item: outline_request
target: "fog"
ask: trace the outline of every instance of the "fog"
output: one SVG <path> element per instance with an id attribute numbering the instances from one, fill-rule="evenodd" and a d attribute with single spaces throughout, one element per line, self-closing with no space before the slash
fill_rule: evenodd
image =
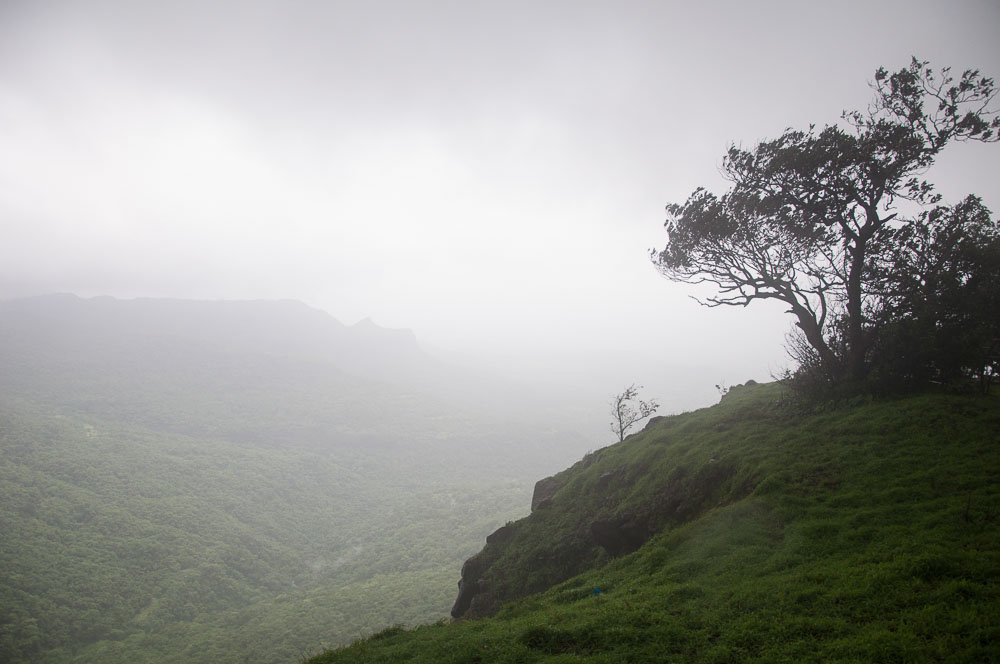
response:
<path id="1" fill-rule="evenodd" d="M 768 380 L 788 367 L 783 341 L 792 321 L 777 305 L 706 309 L 691 297 L 711 293 L 662 279 L 649 254 L 664 247 L 664 205 L 683 202 L 699 185 L 722 192 L 721 157 L 733 143 L 750 147 L 789 128 L 837 122 L 843 109 L 865 108 L 876 68 L 900 69 L 915 55 L 934 64 L 1000 75 L 997 0 L 847 2 L 429 1 L 0 0 L 0 524 L 0 662 L 288 662 L 374 634 L 387 635 L 449 616 L 458 592 L 507 588 L 502 577 L 468 578 L 485 540 L 518 570 L 520 550 L 545 564 L 509 585 L 516 589 L 569 572 L 587 550 L 603 563 L 625 549 L 604 543 L 605 524 L 630 541 L 679 526 L 646 552 L 562 587 L 559 630 L 537 631 L 529 612 L 503 628 L 503 638 L 450 639 L 441 649 L 458 657 L 604 653 L 612 641 L 711 657 L 775 642 L 761 626 L 793 637 L 789 652 L 816 652 L 812 617 L 840 652 L 967 642 L 969 653 L 989 640 L 960 618 L 976 612 L 947 594 L 954 578 L 974 576 L 992 561 L 988 539 L 941 523 L 985 524 L 995 512 L 987 445 L 991 413 L 983 400 L 956 410 L 954 400 L 866 405 L 849 414 L 850 426 L 769 413 L 782 389 L 737 389 L 721 408 L 673 420 L 618 446 L 609 400 L 633 383 L 667 415 L 710 405 L 737 383 Z M 1000 213 L 998 145 L 957 144 L 927 174 L 949 203 L 975 192 Z M 702 631 L 664 614 L 648 644 L 627 620 L 597 625 L 593 602 L 649 623 L 665 596 L 702 615 L 719 597 L 770 609 L 738 624 L 727 642 L 724 614 Z M 854 635 L 844 625 L 878 605 L 845 603 L 832 618 L 809 580 L 822 567 L 849 598 L 874 563 L 889 611 Z M 916 573 L 928 601 L 912 621 L 891 591 L 910 590 Z M 779 558 L 809 565 L 741 579 L 732 570 L 773 568 Z M 929 476 L 934 496 L 900 500 L 899 490 Z M 512 529 L 532 508 L 547 510 L 537 528 Z M 692 593 L 673 594 L 676 574 L 693 571 Z M 818 600 L 788 613 L 788 589 Z M 925 631 L 932 622 L 959 625 L 934 642 Z M 880 562 L 895 547 L 901 551 L 886 574 Z"/>
<path id="2" fill-rule="evenodd" d="M 766 379 L 788 364 L 781 344 L 790 322 L 778 308 L 705 309 L 692 300 L 693 289 L 663 280 L 649 262 L 648 251 L 663 244 L 663 205 L 683 201 L 695 187 L 724 188 L 717 166 L 730 143 L 752 144 L 790 127 L 835 122 L 843 109 L 865 107 L 876 67 L 903 68 L 912 54 L 940 65 L 1000 74 L 1000 6 L 989 0 L 957 2 L 704 3 L 646 2 L 43 2 L 7 0 L 0 16 L 0 298 L 60 292 L 91 296 L 301 300 L 349 324 L 370 316 L 380 326 L 412 329 L 426 348 L 452 357 L 491 354 L 495 365 L 527 373 L 560 356 L 571 367 L 582 357 L 632 358 L 613 389 L 632 380 L 643 357 L 662 374 L 681 366 L 704 376 L 699 395 L 716 383 Z M 978 145 L 952 149 L 932 175 L 947 200 L 977 192 L 996 211 L 997 151 Z"/>

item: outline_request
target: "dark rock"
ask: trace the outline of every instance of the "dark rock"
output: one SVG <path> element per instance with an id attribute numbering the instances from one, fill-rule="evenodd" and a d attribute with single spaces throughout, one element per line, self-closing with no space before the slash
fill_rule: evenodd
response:
<path id="1" fill-rule="evenodd" d="M 563 487 L 566 480 L 559 476 L 547 477 L 536 482 L 533 493 L 531 504 L 531 511 L 538 509 L 540 504 L 547 500 L 551 505 L 551 500 L 555 493 Z"/>
<path id="2" fill-rule="evenodd" d="M 488 585 L 480 582 L 477 593 L 473 597 L 468 610 L 464 613 L 463 617 L 469 619 L 476 619 L 488 617 L 495 615 L 498 611 L 500 607 L 497 598 Z"/>
<path id="3" fill-rule="evenodd" d="M 466 560 L 461 569 L 461 576 L 464 581 L 477 581 L 482 574 L 485 568 L 481 555 L 478 554 Z"/>
<path id="4" fill-rule="evenodd" d="M 531 512 L 537 510 L 543 503 L 547 505 L 551 504 L 551 500 L 558 491 L 562 489 L 574 474 L 587 468 L 602 458 L 602 450 L 587 454 L 569 469 L 555 475 L 537 481 L 534 488 L 531 504 Z"/>
<path id="5" fill-rule="evenodd" d="M 607 556 L 617 557 L 636 551 L 656 533 L 666 528 L 688 522 L 728 501 L 740 498 L 752 492 L 755 482 L 752 478 L 740 479 L 737 469 L 722 454 L 699 466 L 677 466 L 664 477 L 657 479 L 661 488 L 641 501 L 624 502 L 629 488 L 642 478 L 648 480 L 647 469 L 638 465 L 608 466 L 593 474 L 581 472 L 601 458 L 600 452 L 586 456 L 569 470 L 536 483 L 532 510 L 549 510 L 526 517 L 526 521 L 571 523 L 573 529 L 547 541 L 516 521 L 493 533 L 480 553 L 467 561 L 462 570 L 462 580 L 452 613 L 454 618 L 475 619 L 496 615 L 504 604 L 530 594 L 541 592 L 606 560 Z M 571 481 L 585 483 L 591 494 L 586 496 L 587 506 L 566 500 L 553 501 L 553 496 Z M 728 485 L 739 480 L 740 489 Z M 528 546 L 520 546 L 523 536 Z"/>
<path id="6" fill-rule="evenodd" d="M 459 593 L 451 610 L 451 614 L 453 618 L 459 618 L 466 614 L 473 600 L 479 589 L 477 582 L 461 579 L 458 583 L 459 589 Z"/>
<path id="7" fill-rule="evenodd" d="M 459 593 L 451 611 L 452 618 L 458 618 L 467 613 L 475 597 L 480 591 L 479 579 L 484 571 L 484 565 L 481 553 L 477 554 L 463 564 L 461 572 L 461 578 L 458 583 Z"/>

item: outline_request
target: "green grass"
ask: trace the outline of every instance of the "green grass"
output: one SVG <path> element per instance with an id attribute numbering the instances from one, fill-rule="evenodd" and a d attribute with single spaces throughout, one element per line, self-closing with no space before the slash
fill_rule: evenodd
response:
<path id="1" fill-rule="evenodd" d="M 386 632 L 310 659 L 310 664 L 360 662 L 1000 662 L 1000 398 L 931 395 L 860 405 L 812 416 L 797 416 L 782 407 L 780 386 L 738 388 L 716 407 L 670 418 L 566 471 L 565 483 L 549 510 L 540 510 L 515 524 L 516 534 L 505 546 L 489 553 L 491 586 L 513 588 L 496 617 Z M 659 532 L 634 554 L 613 559 L 587 543 L 582 525 L 595 518 L 638 513 L 655 507 L 673 510 L 648 516 Z M 551 579 L 561 556 L 583 570 L 540 594 L 512 597 L 530 586 L 526 578 Z M 599 477 L 614 470 L 626 482 L 597 489 Z"/>

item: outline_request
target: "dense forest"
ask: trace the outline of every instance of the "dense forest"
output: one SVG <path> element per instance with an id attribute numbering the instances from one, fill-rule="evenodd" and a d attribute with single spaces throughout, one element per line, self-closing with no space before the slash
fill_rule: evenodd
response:
<path id="1" fill-rule="evenodd" d="M 395 356 L 400 375 L 404 356 L 426 364 L 404 337 L 364 333 L 359 341 L 311 349 L 301 340 L 307 333 L 322 338 L 336 322 L 295 303 L 220 304 L 94 300 L 57 297 L 8 302 L 0 311 L 0 506 L 0 568 L 0 659 L 12 662 L 226 661 L 285 662 L 395 623 L 415 624 L 447 615 L 461 563 L 491 530 L 525 511 L 534 479 L 559 467 L 561 456 L 583 448 L 579 435 L 489 417 L 485 412 L 403 384 L 367 379 L 338 367 L 335 355 L 350 343 L 375 345 L 371 363 Z M 263 339 L 261 321 L 272 321 L 275 334 Z M 352 353 L 356 373 L 365 353 Z"/>

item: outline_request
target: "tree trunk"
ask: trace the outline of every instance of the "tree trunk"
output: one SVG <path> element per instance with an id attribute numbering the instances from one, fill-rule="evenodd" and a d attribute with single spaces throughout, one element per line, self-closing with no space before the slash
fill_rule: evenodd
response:
<path id="1" fill-rule="evenodd" d="M 845 343 L 846 351 L 846 368 L 849 379 L 853 381 L 859 381 L 865 378 L 867 372 L 865 338 L 863 322 L 862 279 L 865 263 L 866 244 L 864 239 L 858 239 L 853 247 L 847 247 L 851 261 L 846 285 L 847 297 L 846 307 L 847 319 Z"/>
<path id="2" fill-rule="evenodd" d="M 807 341 L 819 355 L 822 364 L 827 371 L 836 372 L 838 361 L 836 355 L 826 342 L 822 329 L 812 313 L 807 309 L 796 302 L 791 302 L 790 312 L 794 314 L 798 320 L 796 325 L 801 329 Z"/>

